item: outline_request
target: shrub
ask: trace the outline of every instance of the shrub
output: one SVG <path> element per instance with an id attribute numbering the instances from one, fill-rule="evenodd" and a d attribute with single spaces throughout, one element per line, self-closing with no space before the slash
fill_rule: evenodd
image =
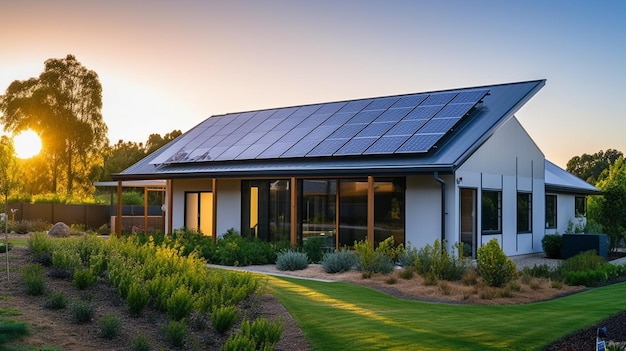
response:
<path id="1" fill-rule="evenodd" d="M 47 298 L 44 306 L 49 309 L 62 309 L 66 307 L 67 306 L 67 302 L 68 300 L 64 292 L 55 292 L 50 294 Z"/>
<path id="2" fill-rule="evenodd" d="M 116 337 L 121 333 L 122 327 L 120 316 L 113 314 L 106 314 L 99 322 L 100 333 L 103 338 L 108 339 L 112 339 Z"/>
<path id="3" fill-rule="evenodd" d="M 192 295 L 189 291 L 185 286 L 180 286 L 167 300 L 166 307 L 167 305 L 167 312 L 170 317 L 177 321 L 181 320 L 189 316 L 193 308 L 193 299 Z"/>
<path id="4" fill-rule="evenodd" d="M 402 279 L 409 280 L 413 278 L 414 274 L 414 268 L 410 266 L 399 271 L 399 275 Z"/>
<path id="5" fill-rule="evenodd" d="M 148 337 L 144 335 L 138 334 L 132 339 L 131 344 L 131 351 L 149 351 L 151 350 L 150 341 Z"/>
<path id="6" fill-rule="evenodd" d="M 560 264 L 558 270 L 563 276 L 569 272 L 583 271 L 588 270 L 592 270 L 596 269 L 605 263 L 604 259 L 600 256 L 593 250 L 587 251 L 574 256 L 567 259 Z"/>
<path id="7" fill-rule="evenodd" d="M 505 255 L 496 239 L 492 239 L 488 243 L 477 250 L 477 268 L 479 273 L 489 286 L 500 287 L 513 279 L 516 275 L 516 264 Z"/>
<path id="8" fill-rule="evenodd" d="M 291 271 L 300 270 L 304 269 L 308 267 L 308 258 L 306 253 L 301 252 L 297 252 L 291 249 L 283 251 L 278 254 L 276 261 L 276 265 L 278 269 L 284 271 L 286 270 Z"/>
<path id="9" fill-rule="evenodd" d="M 3 242 L 1 243 L 0 244 L 0 253 L 4 253 L 12 250 L 13 246 L 14 245 L 10 242 L 8 242 L 5 246 L 5 243 Z M 8 246 L 8 250 L 7 248 Z"/>
<path id="10" fill-rule="evenodd" d="M 46 290 L 46 282 L 45 277 L 43 273 L 43 268 L 40 264 L 32 263 L 26 266 L 23 271 L 23 276 L 26 287 L 26 293 L 33 296 L 42 295 Z"/>
<path id="11" fill-rule="evenodd" d="M 150 296 L 148 291 L 139 283 L 136 282 L 131 284 L 127 296 L 127 301 L 129 308 L 130 314 L 134 316 L 139 316 L 144 309 L 150 301 Z"/>
<path id="12" fill-rule="evenodd" d="M 551 268 L 549 265 L 545 264 L 537 265 L 536 264 L 532 267 L 524 267 L 522 271 L 522 274 L 526 274 L 533 277 L 542 278 L 547 278 L 551 279 L 555 277 L 555 269 Z"/>
<path id="13" fill-rule="evenodd" d="M 79 300 L 74 302 L 71 307 L 73 316 L 76 323 L 81 324 L 89 322 L 93 319 L 94 311 L 92 306 L 90 302 L 88 301 Z"/>
<path id="14" fill-rule="evenodd" d="M 95 285 L 97 281 L 97 279 L 93 273 L 90 269 L 84 268 L 86 269 L 77 269 L 74 273 L 72 283 L 74 285 L 80 290 L 83 290 L 91 287 Z"/>
<path id="15" fill-rule="evenodd" d="M 323 254 L 323 246 L 325 238 L 323 237 L 310 237 L 304 241 L 303 245 L 303 249 L 311 263 L 318 263 L 322 260 Z"/>
<path id="16" fill-rule="evenodd" d="M 79 253 L 68 248 L 69 249 L 58 249 L 53 251 L 52 256 L 52 267 L 61 270 L 65 270 L 71 273 L 74 268 L 80 266 L 81 262 L 80 258 Z"/>
<path id="17" fill-rule="evenodd" d="M 170 321 L 165 330 L 166 337 L 174 347 L 179 347 L 183 346 L 184 340 L 187 333 L 187 327 L 185 323 L 181 321 Z"/>
<path id="18" fill-rule="evenodd" d="M 414 265 L 418 257 L 418 249 L 414 247 L 412 247 L 410 241 L 407 246 L 399 255 L 398 260 L 398 264 L 403 267 L 407 267 L 412 266 Z"/>
<path id="19" fill-rule="evenodd" d="M 357 258 L 357 266 L 360 271 L 370 274 L 373 273 L 390 273 L 394 268 L 394 258 L 391 256 L 397 256 L 391 248 L 394 239 L 391 237 L 381 243 L 375 251 L 373 243 L 366 240 L 354 243 L 354 248 L 358 255 Z M 391 246 L 386 243 L 391 242 Z"/>
<path id="20" fill-rule="evenodd" d="M 440 279 L 452 281 L 460 280 L 467 269 L 469 262 L 462 257 L 462 252 L 459 251 L 458 256 L 453 252 L 451 256 L 447 250 L 445 240 L 442 244 L 439 240 L 435 240 L 433 245 L 426 245 L 417 252 L 417 258 L 414 264 L 418 273 L 423 276 L 430 274 L 434 275 L 435 279 Z M 454 247 L 459 248 L 459 243 Z"/>
<path id="21" fill-rule="evenodd" d="M 211 322 L 213 326 L 218 333 L 224 333 L 231 329 L 235 323 L 237 319 L 237 306 L 224 306 L 215 310 L 211 315 Z"/>
<path id="22" fill-rule="evenodd" d="M 351 270 L 356 263 L 356 258 L 354 253 L 348 250 L 344 250 L 326 253 L 323 256 L 321 263 L 322 267 L 326 273 L 334 273 L 345 272 Z"/>
<path id="23" fill-rule="evenodd" d="M 557 259 L 561 258 L 562 236 L 558 234 L 554 234 L 552 235 L 548 234 L 543 236 L 542 243 L 542 247 L 548 258 L 552 258 Z"/>
<path id="24" fill-rule="evenodd" d="M 29 334 L 29 329 L 28 324 L 22 322 L 8 321 L 10 320 L 0 319 L 0 349 L 4 350 L 5 349 L 3 345 L 21 337 Z"/>
<path id="25" fill-rule="evenodd" d="M 27 239 L 28 248 L 34 260 L 38 262 L 48 257 L 48 261 L 52 257 L 52 253 L 53 243 L 52 239 L 44 232 L 35 232 L 30 235 L 28 241 Z M 39 262 L 45 265 L 48 265 L 52 262 Z"/>
<path id="26" fill-rule="evenodd" d="M 262 317 L 250 322 L 246 320 L 242 322 L 240 333 L 250 339 L 253 340 L 256 346 L 256 350 L 273 350 L 280 339 L 283 331 L 283 325 L 282 320 L 272 322 L 263 317 Z"/>
<path id="27" fill-rule="evenodd" d="M 222 346 L 221 351 L 255 351 L 257 350 L 255 342 L 249 338 L 245 336 L 239 334 L 230 336 Z"/>

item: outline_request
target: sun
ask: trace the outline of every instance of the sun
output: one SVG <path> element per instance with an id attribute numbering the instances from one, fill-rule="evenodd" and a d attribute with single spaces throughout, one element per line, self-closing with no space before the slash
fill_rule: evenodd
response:
<path id="1" fill-rule="evenodd" d="M 36 155 L 40 152 L 42 146 L 40 138 L 38 134 L 33 131 L 29 129 L 18 134 L 13 138 L 14 147 L 17 155 L 19 158 L 26 159 L 30 158 Z"/>

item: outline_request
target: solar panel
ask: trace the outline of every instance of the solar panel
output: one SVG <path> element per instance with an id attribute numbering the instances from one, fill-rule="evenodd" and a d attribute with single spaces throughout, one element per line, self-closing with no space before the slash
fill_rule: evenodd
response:
<path id="1" fill-rule="evenodd" d="M 423 101 L 425 100 L 428 95 L 429 94 L 425 94 L 421 93 L 423 94 L 415 94 L 402 97 L 391 107 L 394 108 L 405 108 L 403 107 L 413 108 L 418 105 Z"/>
<path id="2" fill-rule="evenodd" d="M 406 121 L 401 121 L 394 125 L 394 127 L 389 130 L 385 135 L 388 136 L 393 136 L 406 135 L 411 136 L 421 128 L 428 120 L 410 120 Z"/>
<path id="3" fill-rule="evenodd" d="M 378 139 L 377 137 L 370 137 L 366 138 L 355 138 L 350 140 L 337 151 L 334 155 L 360 155 Z"/>
<path id="4" fill-rule="evenodd" d="M 210 117 L 172 143 L 153 160 L 151 164 L 261 159 L 293 157 L 308 157 L 342 155 L 413 153 L 427 152 L 445 135 L 471 111 L 474 106 L 490 92 L 486 89 L 474 89 L 425 93 L 290 107 L 221 115 Z"/>
<path id="5" fill-rule="evenodd" d="M 387 110 L 378 117 L 376 118 L 375 122 L 396 122 L 400 120 L 412 110 L 411 108 L 392 108 L 394 109 L 389 109 Z"/>
<path id="6" fill-rule="evenodd" d="M 424 125 L 419 131 L 419 133 L 445 133 L 449 131 L 461 118 L 433 118 Z"/>
<path id="7" fill-rule="evenodd" d="M 421 105 L 444 105 L 450 102 L 458 93 L 454 92 L 444 92 L 442 93 L 437 93 L 431 94 L 423 101 Z"/>
<path id="8" fill-rule="evenodd" d="M 367 124 L 346 124 L 338 128 L 332 135 L 331 133 L 330 138 L 334 139 L 335 138 L 351 138 L 353 137 L 359 132 L 367 126 Z"/>
<path id="9" fill-rule="evenodd" d="M 358 113 L 347 122 L 348 123 L 352 124 L 359 123 L 370 123 L 376 119 L 376 118 L 382 114 L 383 110 L 365 110 Z"/>
<path id="10" fill-rule="evenodd" d="M 410 138 L 401 146 L 394 153 L 421 153 L 428 152 L 436 143 L 438 141 L 443 137 L 443 134 L 416 134 Z"/>
<path id="11" fill-rule="evenodd" d="M 343 138 L 341 139 L 327 139 L 323 141 L 319 144 L 305 156 L 331 156 L 349 140 L 348 138 Z"/>
<path id="12" fill-rule="evenodd" d="M 366 150 L 363 154 L 391 154 L 395 152 L 404 142 L 410 138 L 410 135 L 405 135 L 401 136 L 384 136 L 380 138 Z"/>
<path id="13" fill-rule="evenodd" d="M 384 123 L 372 123 L 368 125 L 355 136 L 358 137 L 380 137 L 385 134 L 385 133 L 396 124 L 393 122 L 386 122 Z"/>

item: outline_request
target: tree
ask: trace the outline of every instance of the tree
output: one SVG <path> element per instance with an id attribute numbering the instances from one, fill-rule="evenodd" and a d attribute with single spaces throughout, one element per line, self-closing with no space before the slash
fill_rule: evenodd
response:
<path id="1" fill-rule="evenodd" d="M 611 248 L 616 248 L 619 239 L 626 238 L 626 160 L 622 158 L 616 161 L 608 170 L 604 178 L 597 183 L 597 187 L 603 191 L 603 196 L 597 199 L 598 205 L 598 219 L 607 235 L 611 238 Z"/>
<path id="2" fill-rule="evenodd" d="M 129 142 L 125 142 L 119 139 L 118 143 L 107 148 L 105 155 L 104 166 L 104 171 L 100 178 L 101 181 L 107 181 L 111 180 L 110 175 L 121 172 L 146 156 L 144 147 L 142 143 Z"/>
<path id="3" fill-rule="evenodd" d="M 16 80 L 10 84 L 4 96 L 0 96 L 0 120 L 4 125 L 5 131 L 14 133 L 31 128 L 42 137 L 42 153 L 47 165 L 47 172 L 51 183 L 49 191 L 56 193 L 62 191 L 71 196 L 76 192 L 82 195 L 92 189 L 91 183 L 94 181 L 95 171 L 103 161 L 100 156 L 104 147 L 108 144 L 107 127 L 102 118 L 102 88 L 97 74 L 81 65 L 72 54 L 62 59 L 50 59 L 45 61 L 44 70 L 38 77 L 22 81 Z"/>
<path id="4" fill-rule="evenodd" d="M 151 134 L 148 139 L 146 143 L 146 155 L 150 154 L 171 141 L 175 139 L 183 133 L 179 130 L 174 130 L 171 132 L 166 134 L 162 137 L 158 134 Z"/>
<path id="5" fill-rule="evenodd" d="M 596 184 L 598 180 L 600 180 L 602 173 L 612 165 L 619 159 L 625 158 L 622 152 L 614 149 L 609 149 L 605 152 L 601 150 L 593 155 L 586 154 L 586 153 L 580 156 L 575 156 L 568 161 L 567 166 L 567 171 L 575 175 L 591 184 Z"/>

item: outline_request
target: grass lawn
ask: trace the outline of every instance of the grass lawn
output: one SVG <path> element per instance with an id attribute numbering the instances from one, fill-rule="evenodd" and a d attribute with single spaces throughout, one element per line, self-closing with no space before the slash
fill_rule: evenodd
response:
<path id="1" fill-rule="evenodd" d="M 523 305 L 492 306 L 476 305 L 460 305 L 411 301 L 398 299 L 369 288 L 347 283 L 328 283 L 299 279 L 268 277 L 268 287 L 271 293 L 279 299 L 296 321 L 315 350 L 440 350 L 444 349 L 467 350 L 539 350 L 549 343 L 565 335 L 593 324 L 610 315 L 626 309 L 626 282 L 591 290 L 550 301 Z"/>

